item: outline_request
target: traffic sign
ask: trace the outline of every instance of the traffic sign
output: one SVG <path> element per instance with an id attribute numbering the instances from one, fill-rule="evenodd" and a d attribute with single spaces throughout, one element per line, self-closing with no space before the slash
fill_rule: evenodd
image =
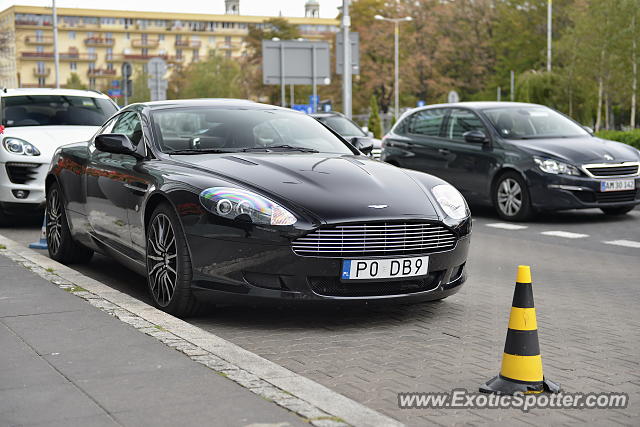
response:
<path id="1" fill-rule="evenodd" d="M 351 45 L 351 58 L 352 74 L 359 75 L 359 32 L 351 32 L 349 38 Z M 336 73 L 341 76 L 343 72 L 343 36 L 342 32 L 338 32 L 336 36 Z"/>
<path id="2" fill-rule="evenodd" d="M 150 93 L 151 101 L 166 100 L 166 93 L 168 86 L 168 82 L 164 77 L 167 71 L 167 64 L 162 58 L 154 57 L 148 61 L 148 71 L 150 76 L 147 83 Z"/>
<path id="3" fill-rule="evenodd" d="M 118 98 L 122 96 L 122 91 L 119 89 L 108 89 L 108 91 L 107 92 L 110 97 Z"/>

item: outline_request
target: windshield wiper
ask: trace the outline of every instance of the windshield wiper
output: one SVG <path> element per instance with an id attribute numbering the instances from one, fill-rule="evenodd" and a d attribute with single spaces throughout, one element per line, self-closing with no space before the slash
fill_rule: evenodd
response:
<path id="1" fill-rule="evenodd" d="M 168 154 L 193 154 L 216 153 L 228 153 L 235 152 L 232 150 L 208 148 L 210 149 L 190 149 L 174 150 L 166 152 Z"/>
<path id="2" fill-rule="evenodd" d="M 311 148 L 301 147 L 292 146 L 287 144 L 278 145 L 261 147 L 252 147 L 241 149 L 242 152 L 263 151 L 268 152 L 274 149 L 278 150 L 297 151 L 311 153 L 319 153 L 319 151 Z"/>

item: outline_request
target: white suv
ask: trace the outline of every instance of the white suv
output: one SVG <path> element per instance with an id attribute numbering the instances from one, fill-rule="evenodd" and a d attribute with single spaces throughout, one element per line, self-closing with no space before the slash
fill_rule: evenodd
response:
<path id="1" fill-rule="evenodd" d="M 105 95 L 98 92 L 66 89 L 0 89 L 0 222 L 9 215 L 40 211 L 44 208 L 45 194 L 45 177 L 49 164 L 56 149 L 65 144 L 88 140 L 110 116 L 114 114 L 118 108 L 114 102 Z"/>

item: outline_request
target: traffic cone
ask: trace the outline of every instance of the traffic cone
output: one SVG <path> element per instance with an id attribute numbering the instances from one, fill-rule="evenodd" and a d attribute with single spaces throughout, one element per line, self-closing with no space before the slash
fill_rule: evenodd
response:
<path id="1" fill-rule="evenodd" d="M 43 223 L 41 230 L 41 235 L 39 241 L 35 242 L 29 244 L 28 247 L 32 249 L 40 249 L 44 250 L 48 249 L 47 241 L 46 236 L 46 232 L 47 216 L 45 211 L 45 213 Z"/>
<path id="2" fill-rule="evenodd" d="M 539 345 L 530 270 L 530 266 L 518 266 L 517 281 L 515 289 L 502 362 L 500 374 L 480 387 L 479 392 L 501 394 L 513 394 L 517 392 L 530 393 L 540 393 L 544 391 L 556 393 L 560 390 L 559 385 L 545 379 L 543 375 L 542 362 Z"/>

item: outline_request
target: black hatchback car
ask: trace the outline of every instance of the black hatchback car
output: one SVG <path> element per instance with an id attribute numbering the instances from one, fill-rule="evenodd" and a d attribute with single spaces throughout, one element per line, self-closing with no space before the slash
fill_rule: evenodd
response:
<path id="1" fill-rule="evenodd" d="M 536 211 L 590 208 L 600 208 L 605 214 L 618 215 L 627 213 L 640 203 L 639 186 L 640 151 L 628 145 L 595 137 L 591 131 L 564 115 L 547 107 L 534 104 L 503 102 L 467 102 L 463 103 L 435 105 L 410 111 L 401 118 L 383 140 L 382 160 L 401 167 L 423 171 L 442 178 L 458 188 L 470 203 L 491 203 L 503 219 L 521 221 L 530 218 Z"/>

